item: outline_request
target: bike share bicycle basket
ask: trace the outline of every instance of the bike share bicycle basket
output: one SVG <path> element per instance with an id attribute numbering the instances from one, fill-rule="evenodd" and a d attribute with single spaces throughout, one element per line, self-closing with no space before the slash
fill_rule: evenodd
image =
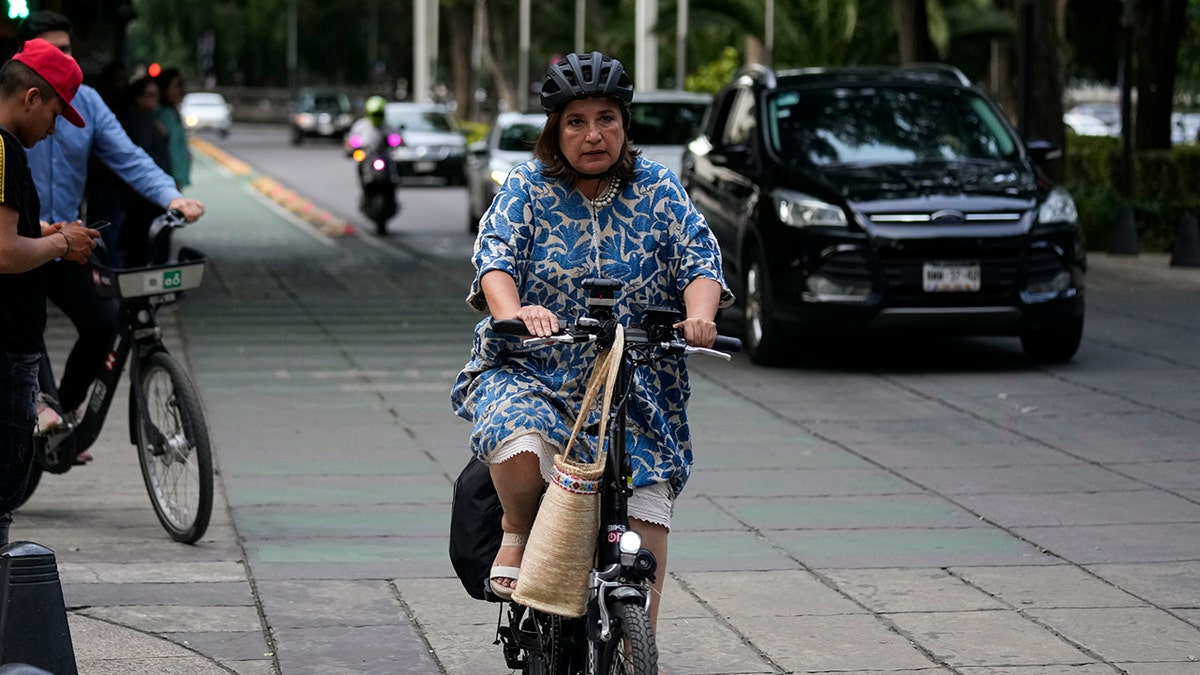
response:
<path id="1" fill-rule="evenodd" d="M 206 263 L 204 255 L 194 249 L 186 247 L 180 249 L 177 261 L 165 264 L 126 269 L 114 269 L 93 265 L 93 282 L 99 296 L 107 298 L 132 298 L 169 295 L 182 291 L 198 288 L 202 283 Z"/>

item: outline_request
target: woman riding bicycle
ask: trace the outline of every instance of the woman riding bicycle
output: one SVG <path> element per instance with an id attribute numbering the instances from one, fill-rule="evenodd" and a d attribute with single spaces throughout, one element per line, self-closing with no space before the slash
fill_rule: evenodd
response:
<path id="1" fill-rule="evenodd" d="M 473 422 L 472 452 L 488 464 L 503 510 L 503 541 L 491 572 L 491 590 L 501 597 L 511 597 L 525 546 L 554 457 L 567 445 L 597 351 L 590 344 L 550 350 L 522 347 L 519 339 L 492 333 L 490 319 L 522 319 L 531 335 L 545 337 L 559 330 L 558 320 L 582 313 L 588 301 L 580 280 L 600 276 L 624 282 L 613 312 L 622 322 L 637 321 L 648 307 L 675 309 L 687 317 L 677 325 L 690 345 L 710 347 L 716 336 L 715 314 L 734 300 L 724 282 L 718 244 L 675 176 L 663 166 L 640 156 L 627 137 L 634 86 L 620 62 L 596 51 L 586 55 L 571 54 L 549 67 L 541 91 L 541 105 L 549 117 L 534 150 L 535 159 L 514 168 L 481 221 L 473 261 L 477 272 L 467 300 L 473 308 L 491 314 L 476 326 L 472 358 L 458 377 L 451 395 L 457 414 Z M 685 408 L 690 390 L 683 356 L 669 358 L 634 380 L 638 394 L 630 403 L 628 445 L 635 489 L 627 505 L 632 525 L 659 562 L 654 591 L 661 596 L 673 502 L 686 484 L 692 464 L 691 439 Z M 652 626 L 659 608 L 656 600 L 649 611 Z"/>

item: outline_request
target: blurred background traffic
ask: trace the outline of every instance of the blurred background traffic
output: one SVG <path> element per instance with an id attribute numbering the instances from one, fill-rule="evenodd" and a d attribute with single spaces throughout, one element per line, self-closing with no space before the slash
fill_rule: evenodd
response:
<path id="1" fill-rule="evenodd" d="M 938 61 L 956 66 L 997 102 L 1025 140 L 1044 140 L 1065 151 L 1062 160 L 1044 168 L 1072 191 L 1091 245 L 1102 245 L 1114 213 L 1125 203 L 1134 207 L 1145 248 L 1168 250 L 1180 217 L 1198 206 L 1192 187 L 1200 182 L 1197 146 L 1200 122 L 1200 0 L 1063 0 L 1056 2 L 1021 0 L 734 0 L 707 2 L 683 0 L 432 0 L 214 0 L 202 3 L 167 0 L 3 0 L 0 41 L 15 51 L 15 26 L 26 12 L 48 8 L 71 16 L 76 26 L 76 54 L 90 82 L 103 91 L 159 67 L 180 67 L 192 95 L 185 106 L 194 129 L 226 133 L 231 124 L 265 122 L 289 124 L 295 143 L 342 136 L 368 96 L 381 95 L 390 101 L 433 105 L 468 145 L 482 140 L 499 113 L 536 111 L 536 89 L 547 64 L 568 51 L 599 49 L 623 59 L 642 93 L 663 89 L 714 94 L 746 63 L 762 63 L 777 69 Z"/>

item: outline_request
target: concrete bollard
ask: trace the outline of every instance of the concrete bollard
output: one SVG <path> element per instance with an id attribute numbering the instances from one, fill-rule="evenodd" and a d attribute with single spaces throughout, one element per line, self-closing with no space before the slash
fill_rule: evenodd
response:
<path id="1" fill-rule="evenodd" d="M 0 548 L 0 664 L 22 664 L 47 670 L 56 675 L 77 675 L 77 668 L 54 551 L 33 542 L 19 541 Z"/>
<path id="2" fill-rule="evenodd" d="M 1108 249 L 1109 253 L 1121 255 L 1136 255 L 1140 252 L 1136 225 L 1133 208 L 1130 204 L 1123 204 L 1118 211 L 1110 237 Z"/>
<path id="3" fill-rule="evenodd" d="M 1189 214 L 1183 218 L 1174 243 L 1170 265 L 1174 267 L 1200 267 L 1200 227 L 1195 216 Z"/>

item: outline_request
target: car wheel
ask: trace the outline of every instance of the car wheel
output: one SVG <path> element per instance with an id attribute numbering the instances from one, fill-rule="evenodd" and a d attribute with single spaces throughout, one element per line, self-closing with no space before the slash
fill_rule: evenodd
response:
<path id="1" fill-rule="evenodd" d="M 303 141 L 303 132 L 298 129 L 293 129 L 291 141 L 293 145 L 301 145 Z"/>
<path id="2" fill-rule="evenodd" d="M 774 317 L 774 303 L 765 261 L 761 253 L 755 251 L 745 271 L 744 285 L 746 296 L 743 301 L 744 321 L 744 349 L 754 363 L 762 365 L 772 365 L 780 362 L 783 354 L 781 332 Z"/>
<path id="3" fill-rule="evenodd" d="M 1063 363 L 1069 361 L 1077 351 L 1081 341 L 1084 321 L 1083 314 L 1076 317 L 1045 323 L 1039 326 L 1026 329 L 1021 336 L 1021 342 L 1027 357 L 1036 362 L 1045 363 Z"/>

